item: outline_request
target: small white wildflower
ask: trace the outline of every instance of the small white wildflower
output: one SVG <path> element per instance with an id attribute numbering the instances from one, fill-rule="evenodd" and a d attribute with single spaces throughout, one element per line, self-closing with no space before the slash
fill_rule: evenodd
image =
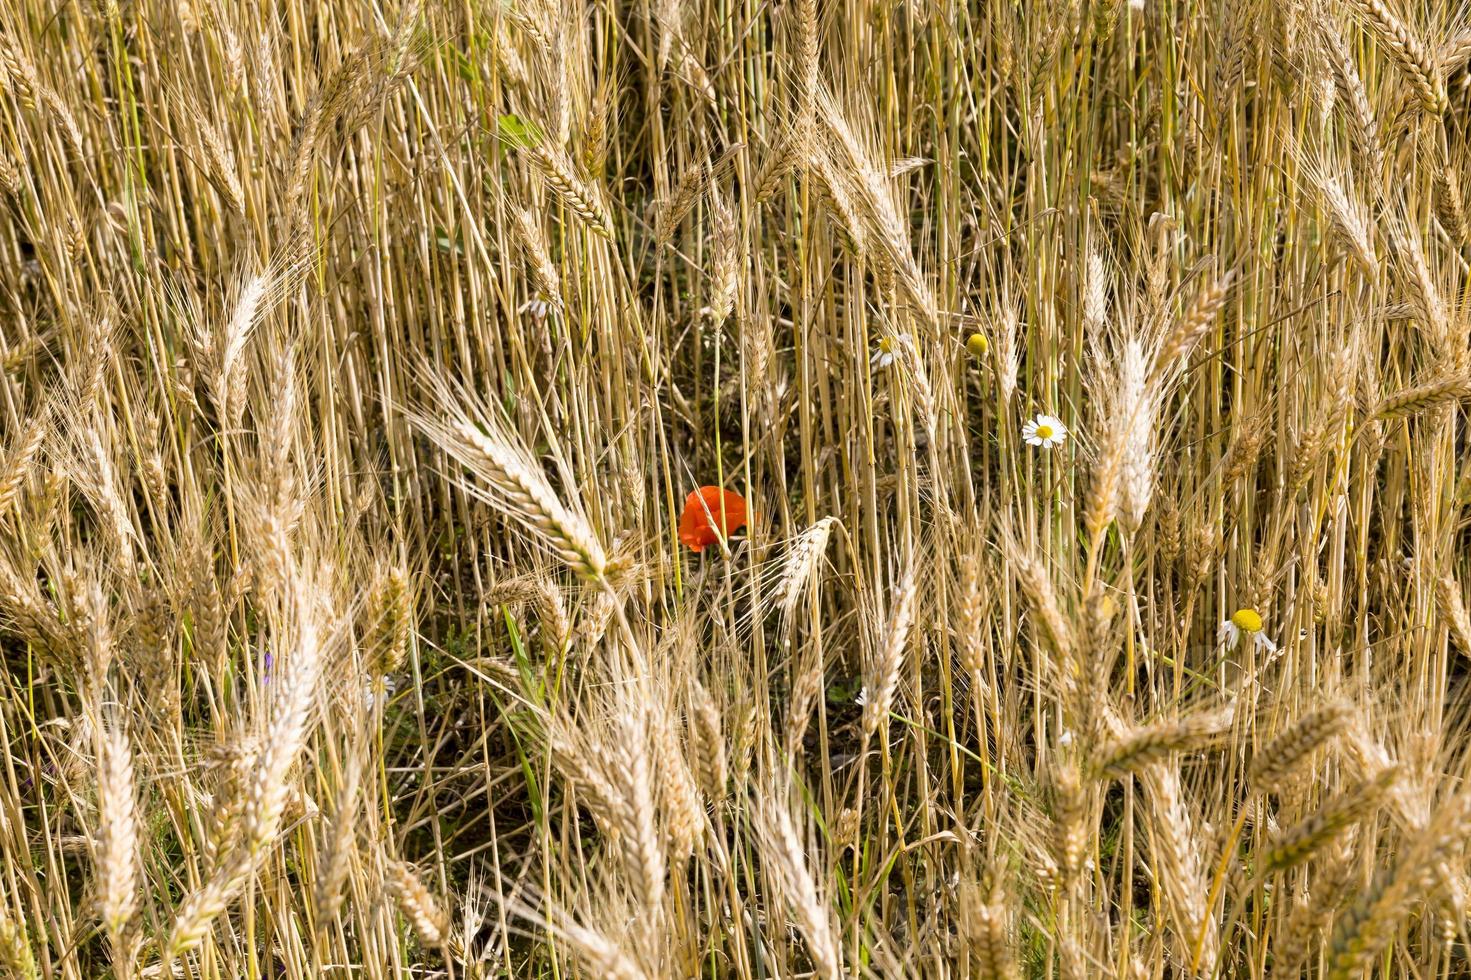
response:
<path id="1" fill-rule="evenodd" d="M 896 345 L 893 338 L 885 336 L 879 340 L 877 348 L 871 358 L 871 367 L 877 370 L 887 369 L 894 362 Z"/>
<path id="2" fill-rule="evenodd" d="M 866 707 L 868 700 L 868 693 L 866 685 L 855 697 L 854 704 L 860 707 Z"/>
<path id="3" fill-rule="evenodd" d="M 1239 645 L 1244 637 L 1250 639 L 1260 651 L 1267 653 L 1276 653 L 1277 645 L 1263 633 L 1263 619 L 1255 609 L 1243 608 L 1234 612 L 1231 616 L 1220 624 L 1219 638 L 1233 647 Z"/>
<path id="4" fill-rule="evenodd" d="M 538 294 L 525 302 L 517 309 L 518 314 L 530 313 L 532 317 L 538 320 L 544 319 L 550 310 L 550 304 Z"/>
<path id="5" fill-rule="evenodd" d="M 385 705 L 397 689 L 398 683 L 393 677 L 386 675 L 370 679 L 364 686 L 364 693 L 365 705 L 370 710 L 381 704 Z"/>
<path id="6" fill-rule="evenodd" d="M 1048 449 L 1063 444 L 1068 434 L 1068 430 L 1058 418 L 1044 414 L 1038 414 L 1035 419 L 1029 420 L 1022 426 L 1022 436 L 1027 445 Z"/>

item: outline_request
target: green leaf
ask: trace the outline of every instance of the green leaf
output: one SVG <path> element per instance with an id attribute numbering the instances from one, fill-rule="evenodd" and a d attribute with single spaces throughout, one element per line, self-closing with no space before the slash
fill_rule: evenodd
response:
<path id="1" fill-rule="evenodd" d="M 479 75 L 475 65 L 467 54 L 451 47 L 448 51 L 450 60 L 456 73 L 464 80 L 468 82 L 475 82 L 479 80 Z"/>
<path id="2" fill-rule="evenodd" d="M 836 679 L 828 685 L 826 693 L 828 702 L 839 704 L 851 701 L 856 697 L 862 686 L 861 679 L 857 678 Z"/>
<path id="3" fill-rule="evenodd" d="M 501 135 L 505 140 L 518 148 L 524 148 L 536 145 L 541 139 L 541 132 L 533 123 L 529 122 L 514 114 L 505 114 L 498 117 L 498 128 Z"/>

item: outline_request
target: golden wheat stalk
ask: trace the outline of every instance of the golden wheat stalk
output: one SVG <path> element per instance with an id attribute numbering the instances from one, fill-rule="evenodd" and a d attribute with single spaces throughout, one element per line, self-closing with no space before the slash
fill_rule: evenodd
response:
<path id="1" fill-rule="evenodd" d="M 792 916 L 812 959 L 816 975 L 824 980 L 837 980 L 842 974 L 838 945 L 832 930 L 828 912 L 808 864 L 808 849 L 800 840 L 789 810 L 773 796 L 762 808 L 759 828 L 760 838 L 778 894 Z"/>
<path id="2" fill-rule="evenodd" d="M 719 803 L 726 795 L 729 768 L 726 741 L 719 709 L 709 691 L 697 681 L 694 681 L 690 719 L 690 738 L 696 778 L 706 799 L 713 803 Z"/>
<path id="3" fill-rule="evenodd" d="M 100 826 L 96 850 L 101 918 L 108 935 L 115 961 L 127 960 L 122 936 L 131 923 L 139 903 L 139 819 L 132 750 L 126 732 L 114 725 L 110 730 L 99 731 L 97 774 Z"/>
<path id="4" fill-rule="evenodd" d="M 39 980 L 40 974 L 27 935 L 21 926 L 9 918 L 0 918 L 0 963 L 10 975 L 20 980 Z"/>
<path id="5" fill-rule="evenodd" d="M 1443 575 L 1436 581 L 1436 592 L 1437 604 L 1441 617 L 1445 622 L 1456 645 L 1464 657 L 1471 657 L 1471 617 L 1466 608 L 1460 586 L 1451 575 Z"/>
<path id="6" fill-rule="evenodd" d="M 420 940 L 428 947 L 439 947 L 447 943 L 450 923 L 447 916 L 412 866 L 406 862 L 396 860 L 390 862 L 385 876 L 388 889 L 403 916 L 409 923 Z"/>
<path id="7" fill-rule="evenodd" d="M 1400 419 L 1426 414 L 1445 405 L 1471 397 L 1471 377 L 1463 373 L 1455 374 L 1419 385 L 1401 389 L 1383 397 L 1373 411 L 1374 418 L 1384 420 Z"/>
<path id="8" fill-rule="evenodd" d="M 1230 732 L 1235 713 L 1234 706 L 1221 707 L 1135 729 L 1106 743 L 1098 750 L 1095 765 L 1096 773 L 1105 778 L 1118 779 L 1141 771 L 1174 753 L 1195 751 L 1218 742 Z"/>
<path id="9" fill-rule="evenodd" d="M 528 154 L 549 186 L 565 205 L 596 233 L 609 240 L 615 237 L 614 223 L 601 194 L 578 174 L 572 162 L 563 151 L 553 148 L 543 140 L 531 143 L 528 148 Z"/>
<path id="10" fill-rule="evenodd" d="M 1393 60 L 1407 76 L 1426 110 L 1438 114 L 1443 113 L 1449 105 L 1439 66 L 1426 47 L 1383 0 L 1349 0 L 1387 49 Z"/>
<path id="11" fill-rule="evenodd" d="M 1260 790 L 1268 791 L 1277 789 L 1287 777 L 1317 750 L 1345 729 L 1351 717 L 1351 705 L 1345 701 L 1336 701 L 1307 713 L 1252 757 L 1248 775 L 1249 782 Z"/>
<path id="12" fill-rule="evenodd" d="M 910 572 L 902 578 L 896 587 L 896 598 L 893 608 L 881 634 L 877 637 L 878 651 L 865 676 L 864 701 L 861 725 L 866 739 L 887 726 L 917 610 L 918 583 Z"/>
<path id="13" fill-rule="evenodd" d="M 1015 944 L 1011 932 L 1012 915 L 1004 894 L 996 887 L 988 895 L 979 883 L 965 881 L 957 891 L 956 904 L 960 932 L 978 976 L 990 980 L 1012 980 L 1020 976 L 1014 952 Z"/>
<path id="14" fill-rule="evenodd" d="M 480 481 L 464 483 L 465 490 L 501 511 L 528 530 L 572 570 L 586 579 L 599 580 L 605 575 L 609 562 L 602 546 L 579 507 L 565 505 L 552 488 L 545 474 L 510 428 L 495 417 L 481 414 L 477 419 L 453 402 L 447 386 L 437 387 L 443 416 L 411 415 L 411 421 L 449 455 L 464 465 Z"/>
<path id="15" fill-rule="evenodd" d="M 1151 369 L 1149 383 L 1153 384 L 1177 368 L 1214 324 L 1216 316 L 1224 305 L 1235 273 L 1229 273 L 1203 285 L 1190 306 L 1161 343 Z"/>
<path id="16" fill-rule="evenodd" d="M 344 899 L 343 890 L 352 869 L 359 801 L 358 796 L 362 766 L 358 756 L 349 759 L 342 785 L 336 796 L 336 806 L 331 820 L 324 830 L 320 862 L 313 888 L 313 902 L 316 919 L 316 933 L 319 941 L 326 936 L 328 927 L 338 916 Z"/>
<path id="17" fill-rule="evenodd" d="M 1332 935 L 1325 976 L 1334 980 L 1347 980 L 1360 976 L 1394 935 L 1413 906 L 1441 883 L 1440 860 L 1448 849 L 1462 844 L 1471 828 L 1471 796 L 1461 791 L 1441 803 L 1423 829 L 1414 834 L 1403 850 L 1351 907 L 1339 916 Z"/>
<path id="18" fill-rule="evenodd" d="M 239 835 L 207 881 L 184 900 L 162 947 L 166 964 L 199 944 L 259 864 L 268 846 L 276 839 L 291 784 L 286 778 L 306 743 L 316 699 L 324 652 L 308 586 L 298 581 L 295 599 L 298 637 L 285 659 L 269 718 L 263 730 L 260 749 L 251 765 L 240 806 Z"/>
<path id="19" fill-rule="evenodd" d="M 1281 872 L 1307 861 L 1346 828 L 1371 814 L 1386 793 L 1390 792 L 1399 775 L 1396 767 L 1388 767 L 1328 800 L 1297 824 L 1274 835 L 1261 856 L 1262 873 Z"/>
<path id="20" fill-rule="evenodd" d="M 0 520 L 5 517 L 16 500 L 27 479 L 33 474 L 32 466 L 47 434 L 47 426 L 44 418 L 38 417 L 19 431 L 0 467 Z"/>

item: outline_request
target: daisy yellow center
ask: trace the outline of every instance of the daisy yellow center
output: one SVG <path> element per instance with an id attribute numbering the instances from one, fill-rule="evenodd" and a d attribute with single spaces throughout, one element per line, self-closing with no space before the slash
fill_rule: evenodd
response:
<path id="1" fill-rule="evenodd" d="M 980 333 L 974 333 L 967 339 L 966 346 L 971 355 L 978 358 L 983 356 L 988 350 L 989 345 L 984 335 Z"/>
<path id="2" fill-rule="evenodd" d="M 1262 629 L 1263 622 L 1259 613 L 1253 609 L 1245 608 L 1236 611 L 1231 618 L 1231 622 L 1240 629 L 1249 633 L 1256 633 Z"/>
<path id="3" fill-rule="evenodd" d="M 880 340 L 878 346 L 880 350 L 885 353 L 891 353 L 893 348 L 893 343 L 891 338 L 885 337 Z"/>
<path id="4" fill-rule="evenodd" d="M 1049 425 L 1044 423 L 1038 424 L 1035 430 L 1035 435 L 1042 439 L 1046 439 L 1051 438 L 1054 434 L 1054 429 Z"/>

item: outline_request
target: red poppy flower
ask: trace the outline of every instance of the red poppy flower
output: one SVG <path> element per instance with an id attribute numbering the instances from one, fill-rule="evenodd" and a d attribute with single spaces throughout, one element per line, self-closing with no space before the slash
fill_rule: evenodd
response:
<path id="1" fill-rule="evenodd" d="M 748 520 L 747 502 L 737 493 L 714 486 L 704 486 L 688 495 L 680 519 L 679 540 L 697 552 L 724 539 L 731 533 L 746 525 Z"/>

